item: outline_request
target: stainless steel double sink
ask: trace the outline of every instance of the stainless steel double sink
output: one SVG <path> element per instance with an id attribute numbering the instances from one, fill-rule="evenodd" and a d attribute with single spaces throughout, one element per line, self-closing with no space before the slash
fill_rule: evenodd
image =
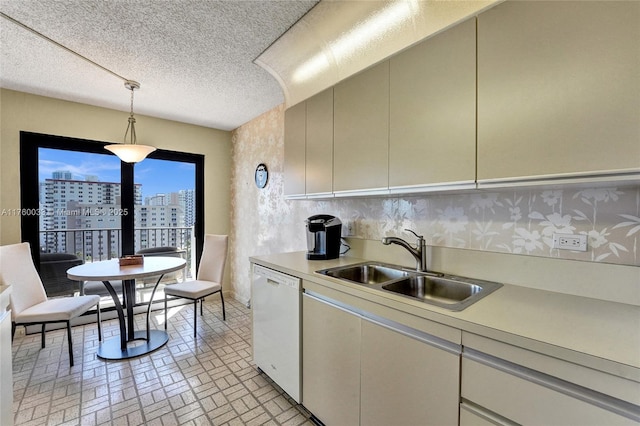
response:
<path id="1" fill-rule="evenodd" d="M 394 265 L 377 262 L 366 262 L 357 264 L 320 270 L 316 272 L 327 276 L 347 281 L 383 291 L 397 294 L 411 299 L 438 306 L 454 311 L 460 311 L 503 286 L 499 283 L 429 272 L 422 272 Z"/>

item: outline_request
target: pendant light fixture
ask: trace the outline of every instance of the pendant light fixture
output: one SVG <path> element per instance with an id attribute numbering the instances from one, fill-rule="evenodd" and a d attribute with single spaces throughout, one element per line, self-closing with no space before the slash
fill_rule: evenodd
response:
<path id="1" fill-rule="evenodd" d="M 133 109 L 134 90 L 139 89 L 140 85 L 138 82 L 130 80 L 126 80 L 124 84 L 126 89 L 131 90 L 131 104 L 130 115 L 128 119 L 128 124 L 124 138 L 124 143 L 120 144 L 111 144 L 104 147 L 118 156 L 123 162 L 132 163 L 136 163 L 143 160 L 152 152 L 156 150 L 156 148 L 148 145 L 138 145 L 136 142 L 135 121 Z M 127 137 L 129 137 L 129 141 L 127 141 Z"/>

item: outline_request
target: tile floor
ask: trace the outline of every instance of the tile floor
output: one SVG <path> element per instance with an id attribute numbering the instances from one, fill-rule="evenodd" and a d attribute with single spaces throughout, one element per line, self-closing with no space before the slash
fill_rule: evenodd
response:
<path id="1" fill-rule="evenodd" d="M 198 318 L 198 337 L 194 341 L 192 325 L 193 305 L 170 308 L 169 329 L 170 338 L 168 344 L 151 354 L 126 361 L 104 361 L 96 357 L 97 329 L 95 324 L 73 327 L 75 367 L 69 368 L 65 330 L 48 331 L 46 349 L 40 349 L 40 334 L 24 336 L 24 327 L 18 327 L 13 345 L 14 393 L 14 425 L 306 425 L 311 425 L 309 414 L 252 364 L 250 310 L 234 300 L 226 301 L 226 322 L 222 322 L 219 298 L 214 296 L 205 301 L 204 316 Z M 118 324 L 116 319 L 102 322 L 105 338 L 118 336 Z M 154 311 L 152 315 L 157 328 L 163 327 L 163 311 Z M 144 314 L 135 316 L 138 329 L 144 326 Z"/>

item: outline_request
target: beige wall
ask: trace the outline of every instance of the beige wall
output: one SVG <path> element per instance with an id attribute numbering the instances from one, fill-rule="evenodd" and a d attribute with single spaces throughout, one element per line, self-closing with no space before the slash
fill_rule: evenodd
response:
<path id="1" fill-rule="evenodd" d="M 355 221 L 357 237 L 347 239 L 353 248 L 347 255 L 413 266 L 415 260 L 399 246 L 384 246 L 379 242 L 383 236 L 397 235 L 413 242 L 414 238 L 402 230 L 409 227 L 424 235 L 430 248 L 430 265 L 439 271 L 496 280 L 513 284 L 635 304 L 640 301 L 640 186 L 589 188 L 566 187 L 554 190 L 521 188 L 440 195 L 355 199 L 338 199 L 327 201 L 287 200 L 283 199 L 284 109 L 281 105 L 233 131 L 232 212 L 231 239 L 234 252 L 229 266 L 232 276 L 232 291 L 239 300 L 245 301 L 250 298 L 250 256 L 293 251 L 306 250 L 305 219 L 310 215 L 324 213 Z M 589 234 L 590 249 L 586 253 L 552 250 L 550 237 L 553 232 Z M 266 163 L 270 173 L 268 186 L 260 191 L 253 182 L 254 170 L 259 163 Z"/>
<path id="2" fill-rule="evenodd" d="M 20 208 L 19 183 L 20 178 L 19 161 L 19 132 L 24 131 L 110 142 L 121 142 L 126 128 L 128 113 L 2 89 L 0 93 L 0 210 Z M 231 132 L 224 131 L 144 116 L 136 115 L 136 127 L 139 143 L 148 144 L 164 149 L 205 155 L 205 233 L 229 233 L 230 188 L 229 184 L 231 168 Z M 19 216 L 5 216 L 0 216 L 0 244 L 9 244 L 21 241 Z"/>

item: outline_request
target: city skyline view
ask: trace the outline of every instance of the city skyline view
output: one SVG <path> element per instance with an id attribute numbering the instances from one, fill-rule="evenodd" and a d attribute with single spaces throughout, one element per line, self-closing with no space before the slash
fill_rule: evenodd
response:
<path id="1" fill-rule="evenodd" d="M 121 207 L 120 202 L 123 186 L 131 185 L 131 181 L 121 183 L 120 171 L 122 162 L 116 157 L 108 154 L 79 152 L 41 148 L 38 152 L 38 172 L 40 205 L 39 211 L 39 244 L 41 253 L 64 253 L 71 254 L 85 261 L 103 260 L 122 256 L 123 216 L 133 216 L 133 252 L 156 247 L 173 247 L 184 252 L 187 259 L 191 258 L 192 232 L 196 217 L 194 208 L 195 164 L 166 160 L 148 159 L 134 165 L 134 207 Z"/>
<path id="2" fill-rule="evenodd" d="M 120 182 L 120 161 L 115 155 L 107 154 L 99 154 L 40 148 L 39 153 L 39 182 L 52 178 L 54 172 L 63 171 L 70 171 L 73 179 L 83 181 L 89 176 L 97 176 L 101 182 Z M 194 164 L 164 160 L 152 159 L 148 158 L 134 165 L 134 182 L 141 185 L 143 199 L 158 194 L 164 194 L 186 190 L 193 190 L 195 186 L 195 168 Z"/>

